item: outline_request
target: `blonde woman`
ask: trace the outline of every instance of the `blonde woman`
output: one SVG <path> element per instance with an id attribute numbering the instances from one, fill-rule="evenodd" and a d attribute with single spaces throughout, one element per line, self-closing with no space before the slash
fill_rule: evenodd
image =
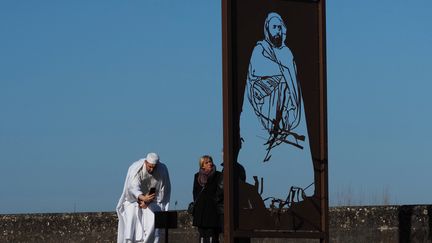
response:
<path id="1" fill-rule="evenodd" d="M 200 238 L 199 243 L 219 243 L 219 234 L 221 233 L 223 218 L 223 178 L 222 173 L 216 170 L 216 166 L 214 165 L 212 157 L 208 155 L 204 155 L 199 160 L 199 171 L 194 175 L 193 196 L 195 204 L 193 214 L 193 225 L 198 227 Z"/>

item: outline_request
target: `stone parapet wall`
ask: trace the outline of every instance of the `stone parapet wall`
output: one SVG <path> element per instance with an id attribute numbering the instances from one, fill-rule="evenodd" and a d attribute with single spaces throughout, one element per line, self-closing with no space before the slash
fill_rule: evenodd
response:
<path id="1" fill-rule="evenodd" d="M 112 242 L 116 239 L 117 227 L 117 217 L 115 213 L 107 213 L 69 213 L 47 214 L 27 214 L 5 215 L 0 215 L 0 230 L 1 228 L 0 242 Z"/>
<path id="2" fill-rule="evenodd" d="M 394 206 L 342 207 L 338 207 L 330 209 L 330 224 L 331 242 L 366 242 L 370 243 L 377 242 L 432 242 L 432 205 L 407 205 L 403 206 Z"/>
<path id="3" fill-rule="evenodd" d="M 342 243 L 351 242 L 432 242 L 432 205 L 412 205 L 408 206 L 373 206 L 335 207 L 330 209 L 330 242 L 338 242 Z M 117 231 L 117 215 L 113 212 L 102 212 L 98 213 L 69 213 L 47 214 L 24 214 L 0 215 L 0 242 L 115 242 Z M 197 242 L 197 231 L 191 224 L 191 217 L 184 211 L 178 211 L 178 229 L 169 229 L 169 242 L 176 243 L 182 243 Z M 253 239 L 252 243 L 307 242 L 320 242 L 315 240 L 257 239 Z"/>

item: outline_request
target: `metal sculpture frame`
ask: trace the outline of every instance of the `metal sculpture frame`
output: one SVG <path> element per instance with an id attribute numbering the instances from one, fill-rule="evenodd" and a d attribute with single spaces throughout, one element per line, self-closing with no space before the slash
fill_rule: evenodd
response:
<path id="1" fill-rule="evenodd" d="M 318 239 L 322 242 L 329 242 L 328 195 L 328 155 L 327 132 L 327 113 L 326 60 L 325 0 L 274 0 L 271 2 L 300 2 L 315 5 L 318 24 L 316 27 L 318 38 L 319 67 L 318 70 L 319 89 L 317 93 L 319 106 L 314 112 L 317 112 L 316 118 L 318 123 L 315 130 L 318 145 L 314 151 L 318 151 L 313 159 L 315 174 L 315 195 L 319 203 L 319 229 L 312 231 L 261 230 L 243 229 L 239 228 L 239 212 L 238 203 L 240 199 L 239 192 L 238 172 L 235 170 L 237 157 L 241 143 L 239 135 L 240 131 L 239 123 L 240 123 L 241 104 L 239 104 L 238 97 L 241 93 L 237 84 L 237 74 L 238 70 L 236 53 L 238 45 L 235 33 L 236 29 L 236 25 L 235 20 L 238 8 L 237 3 L 240 0 L 222 0 L 223 76 L 223 128 L 224 194 L 224 242 L 230 243 L 235 242 L 242 238 L 301 238 Z"/>

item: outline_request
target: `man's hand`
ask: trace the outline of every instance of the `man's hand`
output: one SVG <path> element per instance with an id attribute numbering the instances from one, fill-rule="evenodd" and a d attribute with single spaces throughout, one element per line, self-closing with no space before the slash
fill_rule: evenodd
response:
<path id="1" fill-rule="evenodd" d="M 143 201 L 138 201 L 139 207 L 145 209 L 147 208 L 147 206 L 145 202 Z"/>
<path id="2" fill-rule="evenodd" d="M 138 200 L 140 208 L 146 208 L 148 204 L 152 202 L 154 200 L 155 196 L 154 192 L 153 194 L 151 194 L 147 193 L 146 195 L 142 194 L 138 196 Z"/>

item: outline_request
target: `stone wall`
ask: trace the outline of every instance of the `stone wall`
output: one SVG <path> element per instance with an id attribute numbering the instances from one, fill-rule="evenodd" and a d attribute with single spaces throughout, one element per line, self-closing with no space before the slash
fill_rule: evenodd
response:
<path id="1" fill-rule="evenodd" d="M 347 207 L 336 207 L 330 209 L 330 236 L 331 242 L 343 243 L 352 242 L 432 242 L 432 205 L 414 205 L 412 206 L 369 206 Z M 0 215 L 0 242 L 115 242 L 117 231 L 117 215 L 112 212 L 103 212 L 99 213 L 71 213 L 49 214 L 28 214 Z M 191 224 L 191 217 L 183 211 L 178 211 L 178 229 L 169 229 L 169 243 L 182 243 L 197 242 L 197 231 Z M 258 239 L 253 239 L 253 243 L 305 242 L 320 242 L 317 240 Z"/>
<path id="2" fill-rule="evenodd" d="M 432 242 L 432 205 L 407 205 L 403 206 L 394 206 L 342 207 L 332 208 L 330 211 L 330 231 L 332 242 L 416 242 Z"/>

